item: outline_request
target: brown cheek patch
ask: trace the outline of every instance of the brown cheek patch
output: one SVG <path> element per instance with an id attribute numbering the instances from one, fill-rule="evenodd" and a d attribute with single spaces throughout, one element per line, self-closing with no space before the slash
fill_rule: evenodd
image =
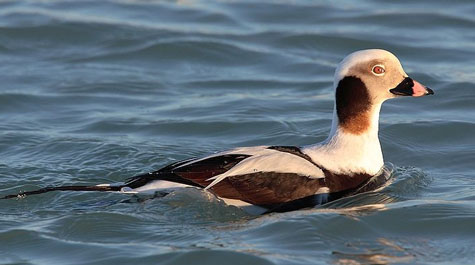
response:
<path id="1" fill-rule="evenodd" d="M 339 81 L 336 91 L 336 107 L 339 120 L 339 126 L 345 131 L 354 134 L 362 134 L 369 128 L 370 124 L 370 111 L 369 113 L 371 103 L 369 94 L 366 86 L 359 78 L 352 76 L 348 76 Z"/>

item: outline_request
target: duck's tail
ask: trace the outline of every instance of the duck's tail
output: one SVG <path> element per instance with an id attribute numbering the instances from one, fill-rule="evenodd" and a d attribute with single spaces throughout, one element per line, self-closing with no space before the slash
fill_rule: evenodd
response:
<path id="1" fill-rule="evenodd" d="M 59 186 L 47 187 L 31 191 L 27 191 L 21 192 L 14 194 L 7 195 L 3 197 L 0 197 L 0 199 L 4 199 L 21 198 L 31 195 L 41 194 L 53 191 L 109 191 L 120 191 L 123 186 L 122 185 L 100 184 L 101 185 L 85 186 L 78 185 L 70 186 Z"/>

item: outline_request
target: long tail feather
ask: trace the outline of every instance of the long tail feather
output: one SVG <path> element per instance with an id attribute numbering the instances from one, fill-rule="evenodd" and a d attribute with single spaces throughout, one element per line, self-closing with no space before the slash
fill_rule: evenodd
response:
<path id="1" fill-rule="evenodd" d="M 101 185 L 97 185 L 93 186 L 65 186 L 47 187 L 32 191 L 28 191 L 22 192 L 15 194 L 6 195 L 6 196 L 0 198 L 1 199 L 6 199 L 19 198 L 24 197 L 29 195 L 33 195 L 45 193 L 53 191 L 118 191 L 122 188 L 121 186 Z"/>

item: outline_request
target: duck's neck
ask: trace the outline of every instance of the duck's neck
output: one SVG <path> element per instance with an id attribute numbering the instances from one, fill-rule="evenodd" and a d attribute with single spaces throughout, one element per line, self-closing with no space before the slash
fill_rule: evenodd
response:
<path id="1" fill-rule="evenodd" d="M 379 113 L 381 108 L 381 104 L 374 104 L 364 112 L 356 112 L 348 114 L 350 116 L 342 116 L 342 113 L 337 111 L 336 106 L 334 110 L 332 127 L 329 137 L 324 142 L 309 146 L 303 148 L 303 151 L 311 157 L 314 162 L 328 170 L 338 174 L 351 174 L 364 173 L 372 175 L 377 174 L 384 164 L 381 148 L 378 136 L 379 118 Z"/>

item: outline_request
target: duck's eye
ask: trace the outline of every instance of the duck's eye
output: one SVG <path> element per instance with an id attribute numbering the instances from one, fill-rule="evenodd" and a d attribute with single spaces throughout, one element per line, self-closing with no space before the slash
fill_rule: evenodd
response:
<path id="1" fill-rule="evenodd" d="M 373 66 L 372 70 L 373 74 L 378 75 L 376 76 L 380 76 L 384 74 L 385 73 L 385 69 L 383 65 L 376 65 L 374 66 Z"/>

